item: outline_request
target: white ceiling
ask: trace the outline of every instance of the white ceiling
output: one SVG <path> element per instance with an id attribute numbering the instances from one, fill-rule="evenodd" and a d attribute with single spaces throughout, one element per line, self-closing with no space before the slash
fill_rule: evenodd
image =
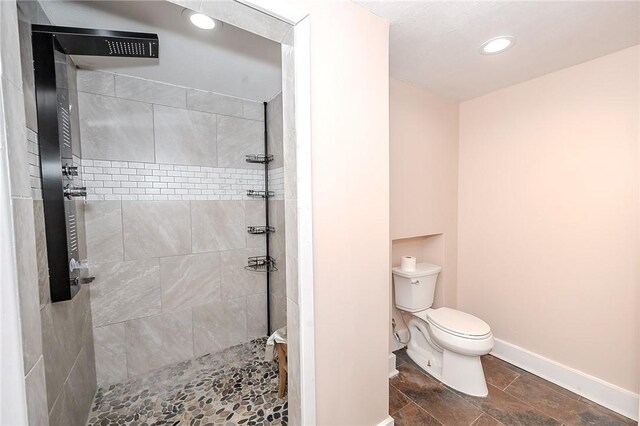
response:
<path id="1" fill-rule="evenodd" d="M 377 15 L 390 21 L 390 73 L 395 78 L 414 83 L 437 93 L 459 100 L 465 100 L 635 45 L 640 43 L 640 1 L 391 1 L 370 1 L 358 0 L 357 2 Z M 514 47 L 498 55 L 482 55 L 477 52 L 484 41 L 500 35 L 513 35 L 517 40 Z"/>
<path id="2" fill-rule="evenodd" d="M 225 23 L 220 30 L 206 31 L 198 29 L 181 16 L 183 8 L 165 1 L 41 1 L 43 8 L 54 25 L 156 33 L 159 37 L 159 60 L 143 59 L 90 57 L 73 57 L 79 67 L 102 69 L 128 75 L 260 101 L 269 101 L 281 90 L 281 60 L 279 44 Z"/>

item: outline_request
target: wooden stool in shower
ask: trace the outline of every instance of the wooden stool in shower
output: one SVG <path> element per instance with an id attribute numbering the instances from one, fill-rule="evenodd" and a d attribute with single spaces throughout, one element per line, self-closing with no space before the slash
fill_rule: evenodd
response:
<path id="1" fill-rule="evenodd" d="M 287 344 L 283 343 L 275 343 L 275 346 L 277 354 L 279 369 L 279 386 L 278 397 L 283 398 L 285 394 L 285 390 L 287 385 L 287 376 L 288 372 L 287 361 Z"/>

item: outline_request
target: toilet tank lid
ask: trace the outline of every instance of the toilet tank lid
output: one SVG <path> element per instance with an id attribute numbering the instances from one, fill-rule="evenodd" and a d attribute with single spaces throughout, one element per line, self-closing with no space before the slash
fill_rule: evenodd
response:
<path id="1" fill-rule="evenodd" d="M 415 278 L 425 276 L 433 275 L 438 273 L 442 270 L 442 266 L 426 263 L 417 263 L 415 271 L 408 271 L 402 270 L 400 266 L 394 267 L 392 269 L 394 274 L 402 277 L 409 278 Z"/>

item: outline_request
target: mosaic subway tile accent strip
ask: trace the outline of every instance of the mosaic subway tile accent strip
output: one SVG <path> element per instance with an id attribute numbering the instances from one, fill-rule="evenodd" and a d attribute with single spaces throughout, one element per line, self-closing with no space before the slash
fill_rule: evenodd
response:
<path id="1" fill-rule="evenodd" d="M 278 167 L 280 168 L 269 169 L 269 174 L 268 178 L 269 182 L 269 190 L 274 191 L 274 199 L 283 200 L 284 198 L 284 167 Z"/>
<path id="2" fill-rule="evenodd" d="M 264 170 L 260 170 L 178 165 L 135 162 L 94 160 L 82 159 L 82 175 L 86 188 L 87 186 L 87 200 L 247 200 L 252 199 L 246 195 L 247 190 L 259 190 L 264 188 Z M 284 177 L 283 168 L 270 171 L 270 187 L 281 200 L 284 193 Z"/>
<path id="3" fill-rule="evenodd" d="M 73 180 L 74 186 L 87 186 L 87 200 L 247 200 L 252 198 L 246 196 L 246 189 L 260 190 L 264 188 L 264 170 L 258 170 L 132 162 L 79 159 L 74 155 L 72 164 L 79 167 L 79 176 Z M 42 189 L 38 140 L 38 134 L 27 128 L 27 139 L 32 195 L 33 199 L 42 199 Z M 269 169 L 269 189 L 275 193 L 274 199 L 281 201 L 284 197 L 284 167 Z"/>

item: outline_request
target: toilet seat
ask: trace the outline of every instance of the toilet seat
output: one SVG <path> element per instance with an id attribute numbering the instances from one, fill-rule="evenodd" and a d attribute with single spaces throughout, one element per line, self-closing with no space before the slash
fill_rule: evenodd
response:
<path id="1" fill-rule="evenodd" d="M 476 340 L 484 340 L 491 336 L 491 331 L 489 325 L 482 320 L 474 316 L 458 310 L 443 307 L 436 309 L 429 309 L 419 316 L 431 325 L 448 334 L 465 339 Z"/>

